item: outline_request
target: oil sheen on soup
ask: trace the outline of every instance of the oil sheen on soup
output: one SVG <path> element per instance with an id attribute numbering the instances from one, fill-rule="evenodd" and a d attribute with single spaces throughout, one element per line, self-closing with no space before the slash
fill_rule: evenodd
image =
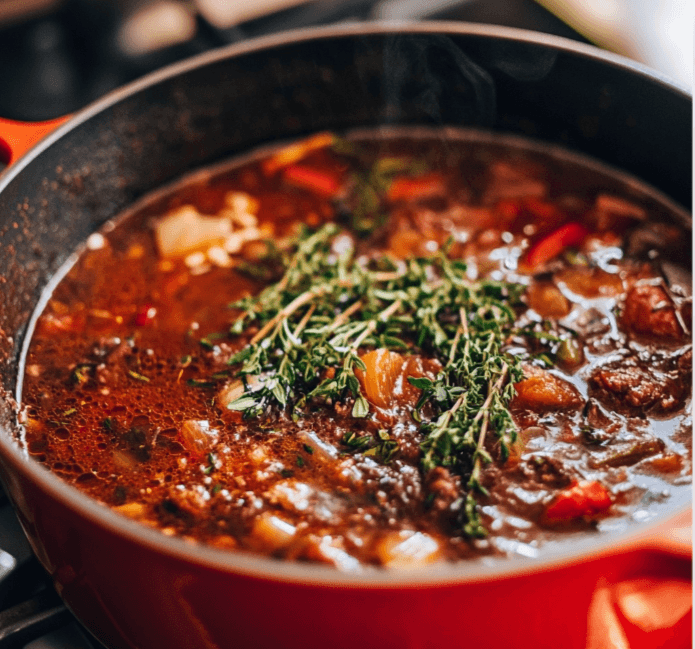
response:
<path id="1" fill-rule="evenodd" d="M 521 141 L 463 132 L 403 132 L 338 135 L 323 133 L 198 174 L 145 200 L 91 237 L 45 302 L 26 358 L 22 417 L 27 453 L 66 481 L 121 514 L 164 533 L 226 549 L 358 570 L 370 565 L 401 568 L 500 554 L 542 555 L 544 547 L 576 535 L 608 533 L 651 518 L 690 487 L 691 312 L 690 237 L 683 215 L 637 183 L 574 156 Z"/>

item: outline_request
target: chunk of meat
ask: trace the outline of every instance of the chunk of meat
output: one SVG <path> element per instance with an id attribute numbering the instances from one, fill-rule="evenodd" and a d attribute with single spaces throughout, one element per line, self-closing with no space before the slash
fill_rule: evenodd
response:
<path id="1" fill-rule="evenodd" d="M 686 333 L 683 326 L 682 315 L 677 310 L 673 301 L 664 288 L 658 285 L 642 284 L 636 284 L 628 293 L 620 319 L 621 326 L 626 330 L 639 335 L 674 340 L 679 340 L 685 337 Z"/>
<path id="2" fill-rule="evenodd" d="M 567 523 L 581 518 L 586 519 L 593 519 L 606 512 L 613 502 L 607 488 L 597 481 L 575 481 L 570 487 L 560 492 L 545 510 L 543 518 L 546 523 L 553 524 Z"/>
<path id="3" fill-rule="evenodd" d="M 527 409 L 539 413 L 564 410 L 575 409 L 581 406 L 583 402 L 580 392 L 571 383 L 537 367 L 531 366 L 524 366 L 524 380 L 515 384 L 516 393 L 511 405 L 514 410 Z"/>
<path id="4" fill-rule="evenodd" d="M 554 488 L 563 488 L 570 485 L 571 480 L 561 461 L 555 458 L 544 456 L 533 456 L 520 468 L 524 475 L 535 482 Z"/>
<path id="5" fill-rule="evenodd" d="M 589 379 L 589 394 L 616 411 L 628 414 L 644 414 L 648 412 L 655 414 L 665 414 L 676 410 L 681 407 L 689 391 L 689 382 L 687 372 L 664 371 L 656 364 L 644 364 L 633 358 L 629 358 L 614 363 L 610 363 L 597 368 Z"/>

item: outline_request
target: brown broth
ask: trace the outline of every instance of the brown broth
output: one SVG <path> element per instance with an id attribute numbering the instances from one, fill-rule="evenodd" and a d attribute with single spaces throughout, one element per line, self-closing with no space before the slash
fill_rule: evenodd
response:
<path id="1" fill-rule="evenodd" d="M 259 239 L 251 239 L 230 256 L 229 266 L 159 255 L 152 229 L 155 221 L 187 204 L 206 215 L 220 214 L 230 191 L 253 196 L 258 236 L 283 241 L 303 222 L 315 227 L 355 210 L 350 198 L 337 200 L 288 179 L 286 172 L 265 173 L 269 151 L 198 174 L 143 201 L 91 239 L 48 297 L 27 354 L 22 399 L 28 453 L 67 482 L 117 511 L 163 531 L 220 547 L 300 560 L 325 562 L 350 571 L 367 564 L 409 567 L 435 561 L 509 552 L 535 557 L 544 544 L 571 533 L 606 530 L 653 517 L 668 493 L 687 490 L 691 470 L 690 419 L 690 253 L 683 215 L 637 183 L 569 154 L 518 141 L 468 134 L 411 133 L 394 135 L 356 134 L 361 154 L 356 158 L 321 147 L 293 163 L 340 177 L 345 188 L 379 158 L 394 157 L 418 162 L 412 168 L 434 181 L 404 187 L 421 198 L 389 202 L 389 222 L 376 236 L 356 244 L 364 255 L 431 256 L 453 235 L 452 257 L 466 259 L 471 274 L 525 285 L 524 307 L 517 307 L 517 326 L 539 329 L 547 319 L 550 332 L 545 340 L 515 335 L 506 342 L 507 353 L 525 355 L 545 386 L 556 380 L 553 406 L 539 401 L 532 384 L 523 383 L 511 408 L 521 436 L 508 460 L 503 459 L 492 434 L 485 443 L 494 461 L 484 467 L 482 483 L 490 495 L 478 497 L 480 514 L 490 533 L 486 539 L 469 539 L 461 532 L 460 517 L 463 478 L 445 469 L 424 475 L 419 465 L 422 436 L 405 401 L 371 405 L 367 419 L 354 419 L 349 408 L 323 405 L 296 421 L 275 411 L 264 417 L 246 419 L 218 404 L 224 380 L 210 387 L 189 385 L 227 369 L 226 360 L 251 338 L 225 334 L 235 316 L 227 305 L 264 287 L 247 272 L 259 251 Z M 548 517 L 549 506 L 578 483 L 601 483 L 610 497 L 610 507 L 558 522 Z M 374 436 L 384 428 L 399 447 L 388 463 L 343 443 L 349 432 Z M 582 224 L 582 239 L 530 268 L 533 252 L 566 224 Z M 569 350 L 547 338 L 575 330 Z M 423 373 L 438 369 L 425 357 Z"/>

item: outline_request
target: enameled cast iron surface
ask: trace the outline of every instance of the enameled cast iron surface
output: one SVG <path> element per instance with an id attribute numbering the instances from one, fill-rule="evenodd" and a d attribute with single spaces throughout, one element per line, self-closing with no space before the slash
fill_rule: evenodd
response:
<path id="1" fill-rule="evenodd" d="M 691 101 L 686 91 L 623 59 L 563 40 L 514 30 L 463 25 L 459 23 L 329 28 L 276 36 L 209 54 L 165 70 L 109 96 L 80 113 L 0 177 L 0 359 L 5 396 L 0 414 L 0 462 L 2 477 L 35 550 L 70 607 L 88 628 L 111 647 L 352 647 L 356 645 L 396 647 L 487 646 L 519 645 L 583 647 L 587 606 L 598 579 L 650 574 L 683 574 L 685 560 L 645 550 L 642 538 L 690 503 L 672 501 L 651 527 L 612 537 L 575 537 L 540 560 L 511 559 L 484 564 L 459 564 L 411 574 L 341 575 L 325 567 L 286 564 L 193 546 L 133 523 L 96 504 L 23 456 L 13 440 L 17 378 L 21 348 L 32 311 L 54 272 L 90 233 L 146 193 L 199 167 L 274 140 L 284 140 L 325 129 L 340 131 L 360 126 L 414 124 L 475 127 L 526 135 L 586 153 L 641 178 L 681 205 L 691 205 Z"/>

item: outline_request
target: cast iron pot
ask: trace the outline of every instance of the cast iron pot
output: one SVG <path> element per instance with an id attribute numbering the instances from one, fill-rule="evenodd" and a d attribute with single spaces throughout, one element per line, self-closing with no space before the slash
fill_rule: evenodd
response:
<path id="1" fill-rule="evenodd" d="M 537 559 L 509 558 L 485 564 L 461 563 L 409 573 L 341 574 L 329 568 L 277 562 L 194 545 L 161 534 L 122 517 L 86 497 L 26 457 L 17 443 L 16 404 L 21 353 L 33 310 L 57 269 L 90 233 L 146 193 L 192 170 L 267 142 L 290 139 L 324 129 L 342 130 L 382 124 L 467 126 L 530 136 L 586 153 L 645 180 L 677 204 L 691 205 L 691 101 L 687 93 L 658 75 L 624 59 L 556 38 L 503 28 L 442 23 L 392 26 L 368 25 L 319 29 L 280 35 L 216 51 L 164 70 L 109 95 L 76 115 L 9 168 L 0 179 L 0 358 L 5 396 L 1 408 L 0 463 L 2 478 L 36 554 L 52 577 L 61 596 L 81 622 L 109 647 L 188 649 L 223 647 L 544 647 L 583 648 L 587 641 L 587 612 L 597 584 L 649 576 L 690 580 L 688 543 L 679 544 L 674 529 L 687 524 L 689 503 L 671 498 L 650 523 L 614 535 L 575 537 Z M 6 159 L 55 123 L 36 127 L 4 123 Z"/>

